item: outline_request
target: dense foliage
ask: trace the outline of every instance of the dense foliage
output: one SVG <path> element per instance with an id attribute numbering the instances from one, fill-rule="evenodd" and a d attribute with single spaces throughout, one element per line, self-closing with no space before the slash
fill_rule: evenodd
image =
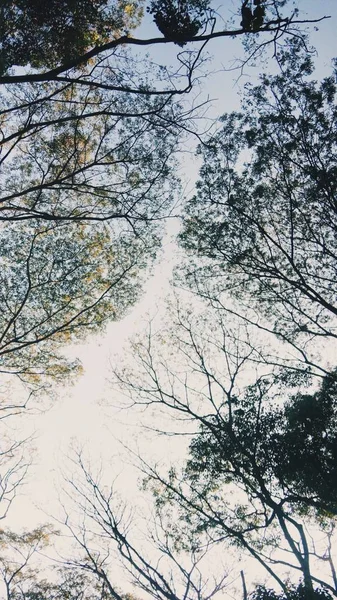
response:
<path id="1" fill-rule="evenodd" d="M 115 36 L 119 36 L 137 25 L 141 16 L 141 8 L 139 3 L 131 1 L 125 2 L 119 0 L 112 3 L 108 0 L 54 0 L 47 2 L 39 0 L 31 0 L 27 2 L 23 0 L 5 0 L 1 3 L 0 40 L 1 44 L 0 59 L 0 75 L 4 74 L 11 66 L 54 67 L 60 62 L 66 62 L 82 54 L 87 50 L 96 45 L 102 44 Z"/>
<path id="2" fill-rule="evenodd" d="M 138 368 L 117 373 L 118 380 L 135 404 L 165 410 L 181 424 L 186 423 L 181 432 L 192 436 L 188 457 L 182 470 L 174 466 L 166 472 L 158 467 L 142 463 L 146 476 L 146 484 L 153 492 L 159 523 L 163 526 L 173 546 L 184 552 L 213 544 L 221 552 L 232 546 L 255 559 L 287 594 L 288 590 L 283 568 L 295 576 L 301 574 L 308 597 L 313 593 L 314 584 L 326 586 L 330 594 L 336 592 L 331 545 L 336 513 L 335 492 L 336 466 L 336 375 L 334 371 L 319 379 L 312 376 L 304 363 L 294 361 L 286 366 L 277 364 L 275 350 L 261 350 L 257 341 L 252 345 L 253 328 L 243 328 L 223 311 L 208 312 L 200 318 L 179 307 L 170 328 L 156 333 L 134 347 Z M 318 551 L 312 537 L 311 528 L 318 530 L 324 550 Z M 189 425 L 200 430 L 198 434 L 190 433 Z"/>
<path id="3" fill-rule="evenodd" d="M 181 243 L 192 255 L 204 260 L 188 270 L 192 283 L 197 279 L 202 289 L 203 280 L 215 282 L 215 296 L 225 289 L 247 306 L 256 308 L 272 324 L 276 333 L 293 339 L 299 336 L 335 336 L 337 308 L 336 303 L 337 176 L 336 85 L 333 76 L 318 83 L 311 79 L 313 68 L 312 60 L 296 45 L 280 58 L 280 71 L 276 76 L 262 75 L 260 86 L 247 86 L 242 104 L 243 112 L 224 115 L 221 120 L 221 129 L 199 149 L 204 161 L 196 194 L 187 204 Z"/>
<path id="4" fill-rule="evenodd" d="M 308 593 L 302 583 L 297 587 L 289 587 L 286 593 L 278 594 L 273 590 L 260 586 L 250 595 L 251 600 L 312 600 L 331 600 L 332 596 L 323 588 L 316 588 L 312 594 L 309 599 Z"/>
<path id="5" fill-rule="evenodd" d="M 33 0 L 28 3 L 23 0 L 5 0 L 1 3 L 0 40 L 0 83 L 12 83 L 19 81 L 41 81 L 74 80 L 84 73 L 95 56 L 106 67 L 110 52 L 122 46 L 135 44 L 149 46 L 160 43 L 173 42 L 181 46 L 190 41 L 197 41 L 201 34 L 208 40 L 218 37 L 238 36 L 260 33 L 266 33 L 266 43 L 278 40 L 284 35 L 295 35 L 302 38 L 301 26 L 304 20 L 298 18 L 298 10 L 288 10 L 288 0 L 238 0 L 230 10 L 230 22 L 224 25 L 223 16 L 210 7 L 209 0 L 149 0 L 147 9 L 163 37 L 152 39 L 134 39 L 130 32 L 140 24 L 143 14 L 143 1 L 129 0 L 53 0 L 47 4 L 39 0 Z M 261 41 L 248 39 L 257 51 Z M 183 63 L 194 72 L 197 62 Z M 88 76 L 92 83 L 97 84 L 89 69 Z M 171 86 L 172 93 L 180 93 L 176 86 Z M 199 56 L 198 48 L 194 53 L 194 58 Z M 169 76 L 166 83 L 171 84 Z M 24 67 L 23 71 L 16 68 Z M 180 63 L 179 53 L 177 58 Z"/>
<path id="6" fill-rule="evenodd" d="M 232 397 L 227 408 L 210 419 L 205 419 L 201 426 L 201 432 L 190 445 L 190 458 L 187 463 L 186 474 L 195 483 L 204 481 L 205 489 L 212 489 L 218 480 L 227 483 L 236 482 L 249 493 L 258 490 L 259 497 L 268 503 L 270 499 L 269 494 L 275 494 L 282 498 L 283 507 L 287 503 L 302 510 L 311 506 L 324 514 L 328 513 L 337 514 L 336 497 L 337 433 L 336 372 L 325 377 L 320 390 L 312 394 L 298 393 L 290 397 L 281 408 L 276 408 L 274 399 L 268 389 L 271 383 L 268 379 L 260 380 L 245 390 L 241 397 Z"/>
<path id="7" fill-rule="evenodd" d="M 171 0 L 152 0 L 148 8 L 148 12 L 153 15 L 154 20 L 158 28 L 166 38 L 175 42 L 179 45 L 184 46 L 187 40 L 196 36 L 201 28 L 205 24 L 207 13 L 208 4 L 207 0 L 196 1 L 178 0 L 176 3 Z"/>
<path id="8" fill-rule="evenodd" d="M 1 191 L 0 221 L 8 223 L 1 231 L 1 277 L 0 357 L 2 370 L 22 376 L 43 373 L 50 375 L 65 374 L 61 361 L 55 363 L 61 342 L 82 338 L 86 332 L 93 331 L 110 319 L 120 318 L 138 296 L 145 270 L 151 264 L 159 246 L 162 219 L 168 214 L 175 194 L 176 182 L 173 170 L 185 117 L 179 105 L 172 100 L 154 99 L 146 95 L 138 100 L 130 93 L 108 93 L 94 89 L 90 91 L 78 90 L 75 85 L 57 86 L 41 95 L 31 83 L 3 94 L 2 145 L 3 151 L 0 162 Z M 123 77 L 129 77 L 132 64 L 125 58 Z"/>

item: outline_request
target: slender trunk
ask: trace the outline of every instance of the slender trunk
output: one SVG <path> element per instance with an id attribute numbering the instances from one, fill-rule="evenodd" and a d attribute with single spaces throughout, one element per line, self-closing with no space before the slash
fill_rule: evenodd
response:
<path id="1" fill-rule="evenodd" d="M 243 569 L 242 571 L 241 569 L 240 574 L 242 582 L 243 594 L 243 600 L 247 600 L 248 599 L 247 590 L 244 573 Z"/>

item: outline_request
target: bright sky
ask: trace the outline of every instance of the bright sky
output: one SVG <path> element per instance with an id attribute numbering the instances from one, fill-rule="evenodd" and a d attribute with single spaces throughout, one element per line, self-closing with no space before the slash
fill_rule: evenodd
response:
<path id="1" fill-rule="evenodd" d="M 121 322 L 110 324 L 104 334 L 88 340 L 86 344 L 68 349 L 71 354 L 79 357 L 84 367 L 84 375 L 70 387 L 60 390 L 60 396 L 55 405 L 47 412 L 21 419 L 22 426 L 25 431 L 35 431 L 35 459 L 26 485 L 12 507 L 6 523 L 10 527 L 32 527 L 38 522 L 44 522 L 49 519 L 35 507 L 41 507 L 49 513 L 57 510 L 57 496 L 53 482 L 60 486 L 59 471 L 71 446 L 74 442 L 84 447 L 87 453 L 94 458 L 101 457 L 107 471 L 111 468 L 111 474 L 120 473 L 118 487 L 130 490 L 136 490 L 136 480 L 125 467 L 122 474 L 121 448 L 116 439 L 127 441 L 142 435 L 136 415 L 118 411 L 111 406 L 119 402 L 109 383 L 110 361 L 117 361 L 123 354 L 123 347 L 127 345 L 127 338 L 143 328 L 147 313 L 159 311 L 169 291 L 169 280 L 175 257 L 175 246 L 171 239 L 178 226 L 172 222 L 164 242 L 164 253 L 159 258 L 153 274 L 146 285 L 142 299 Z M 238 108 L 238 92 L 242 84 L 249 78 L 257 77 L 258 69 L 246 68 L 246 76 L 237 81 L 238 72 L 228 73 L 223 71 L 240 52 L 240 46 L 235 40 L 214 40 L 208 50 L 217 56 L 209 64 L 210 74 L 203 83 L 203 99 L 208 96 L 214 100 L 210 116 Z M 319 31 L 312 34 L 311 41 L 318 51 L 318 76 L 331 72 L 331 59 L 337 52 L 336 34 L 337 28 L 337 0 L 302 0 L 296 4 L 312 18 L 326 14 L 332 15 L 332 19 L 319 25 Z M 191 158 L 185 155 L 182 162 L 181 173 L 185 180 L 188 194 L 192 189 L 196 174 L 196 170 Z M 149 454 L 167 455 L 168 449 L 176 459 L 172 446 L 163 447 L 163 441 L 151 441 L 142 444 Z M 139 36 L 149 37 L 155 32 L 151 24 L 147 23 L 141 29 Z M 238 3 L 230 0 L 233 10 Z M 156 58 L 161 60 L 156 47 Z M 166 47 L 159 52 L 168 52 Z M 179 452 L 179 447 L 175 446 L 175 452 Z"/>

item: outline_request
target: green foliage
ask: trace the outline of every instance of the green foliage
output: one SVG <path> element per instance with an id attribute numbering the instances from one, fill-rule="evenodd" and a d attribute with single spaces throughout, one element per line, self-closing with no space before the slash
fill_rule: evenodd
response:
<path id="1" fill-rule="evenodd" d="M 108 600 L 111 596 L 103 585 L 83 572 L 74 568 L 59 568 L 57 571 L 57 577 L 55 582 L 50 581 L 36 577 L 30 578 L 24 576 L 22 582 L 12 591 L 11 596 L 12 600 L 88 600 Z"/>
<path id="2" fill-rule="evenodd" d="M 42 554 L 48 546 L 55 544 L 55 539 L 59 532 L 54 530 L 50 525 L 44 525 L 30 531 L 15 532 L 11 530 L 0 530 L 0 579 L 6 585 L 7 597 L 11 600 L 109 600 L 138 600 L 131 594 L 124 594 L 118 587 L 114 588 L 103 571 L 91 569 L 88 563 L 83 562 L 82 568 L 70 562 L 60 566 L 55 566 L 55 562 L 49 563 L 46 556 Z"/>
<path id="3" fill-rule="evenodd" d="M 171 101 L 148 97 L 137 98 L 129 93 L 114 94 L 96 90 L 84 91 L 70 85 L 52 88 L 48 83 L 43 95 L 32 85 L 24 85 L 2 97 L 5 112 L 1 125 L 4 141 L 4 160 L 1 165 L 1 220 L 9 223 L 1 229 L 0 354 L 2 371 L 16 374 L 32 383 L 42 375 L 63 379 L 68 372 L 76 369 L 76 365 L 61 358 L 58 350 L 63 343 L 83 338 L 86 333 L 96 331 L 108 321 L 120 318 L 137 299 L 146 269 L 152 262 L 158 249 L 162 229 L 161 220 L 169 211 L 177 183 L 173 171 L 180 127 L 180 106 Z M 123 77 L 129 78 L 132 62 L 125 58 Z"/>
<path id="4" fill-rule="evenodd" d="M 4 0 L 1 4 L 0 47 L 0 74 L 4 74 L 12 65 L 21 66 L 29 65 L 35 68 L 46 67 L 54 67 L 59 63 L 70 61 L 94 46 L 102 44 L 137 24 L 141 15 L 140 4 L 133 0 L 129 1 L 117 0 L 112 3 L 107 0 L 52 0 L 47 3 L 40 0 L 15 0 L 17 1 Z"/>
<path id="5" fill-rule="evenodd" d="M 333 336 L 337 313 L 336 300 L 337 181 L 336 84 L 332 76 L 318 83 L 310 79 L 313 68 L 310 55 L 294 44 L 280 56 L 280 73 L 274 76 L 262 75 L 260 86 L 247 86 L 242 103 L 243 112 L 224 115 L 221 120 L 221 128 L 199 151 L 204 158 L 196 195 L 188 202 L 180 241 L 193 260 L 187 265 L 183 276 L 189 275 L 192 287 L 196 278 L 201 290 L 213 280 L 213 297 L 225 290 L 248 306 L 258 309 L 259 313 L 273 323 L 274 331 L 289 339 L 312 335 Z"/>
<path id="6" fill-rule="evenodd" d="M 170 313 L 170 325 L 164 330 L 161 322 L 159 331 L 134 345 L 137 362 L 131 368 L 117 374 L 118 379 L 135 404 L 146 407 L 158 407 L 177 417 L 180 433 L 191 436 L 187 458 L 182 469 L 176 466 L 163 472 L 160 467 L 142 464 L 146 478 L 144 484 L 153 494 L 157 518 L 172 546 L 180 552 L 199 551 L 214 546 L 218 555 L 227 553 L 229 546 L 255 559 L 286 593 L 285 575 L 303 579 L 306 590 L 312 591 L 313 585 L 325 586 L 330 594 L 333 589 L 329 570 L 325 571 L 326 564 L 332 565 L 331 541 L 335 528 L 337 510 L 336 467 L 337 416 L 336 371 L 332 370 L 324 377 L 315 377 L 305 365 L 287 360 L 288 367 L 278 364 L 276 353 L 258 345 L 253 336 L 254 328 L 238 327 L 233 317 L 222 310 L 206 311 L 200 315 L 190 307 L 185 311 L 178 300 L 176 313 Z"/>
<path id="7" fill-rule="evenodd" d="M 290 397 L 283 407 L 273 407 L 273 399 L 268 390 L 268 385 L 263 381 L 247 388 L 242 398 L 233 398 L 228 412 L 209 419 L 201 428 L 201 434 L 194 439 L 190 446 L 190 457 L 186 469 L 186 476 L 195 483 L 203 480 L 206 489 L 215 483 L 228 484 L 233 482 L 244 487 L 249 497 L 255 489 L 263 500 L 270 504 L 270 495 L 277 494 L 300 511 L 312 506 L 323 516 L 328 513 L 337 514 L 337 472 L 337 386 L 336 373 L 332 372 L 323 381 L 321 388 L 314 394 L 296 394 Z"/>
<path id="8" fill-rule="evenodd" d="M 206 20 L 206 11 L 208 7 L 208 0 L 152 0 L 147 10 L 153 17 L 158 28 L 166 38 L 175 42 L 179 45 L 184 46 L 187 40 L 197 35 Z"/>
<path id="9" fill-rule="evenodd" d="M 173 158 L 181 132 L 181 107 L 175 102 L 145 95 L 140 98 L 127 92 L 128 83 L 138 65 L 126 56 L 111 64 L 111 68 L 123 68 L 118 81 L 126 90 L 114 93 L 105 91 L 77 89 L 75 85 L 45 85 L 43 91 L 32 85 L 19 86 L 1 97 L 4 113 L 0 125 L 3 138 L 4 159 L 1 164 L 1 220 L 25 220 L 38 218 L 47 221 L 96 221 L 112 220 L 141 235 L 146 221 L 148 231 L 153 230 L 153 219 L 163 217 L 170 205 L 176 180 L 173 174 Z M 143 77 L 144 91 L 149 85 L 148 79 Z"/>
<path id="10" fill-rule="evenodd" d="M 18 533 L 8 529 L 0 530 L 0 576 L 6 587 L 7 598 L 19 598 L 25 597 L 23 589 L 34 581 L 36 573 L 31 564 L 33 558 L 38 552 L 42 552 L 49 544 L 52 536 L 58 533 L 49 525 L 44 525 L 30 531 L 23 531 Z"/>
<path id="11" fill-rule="evenodd" d="M 68 370 L 57 359 L 59 347 L 68 341 L 82 338 L 88 331 L 95 331 L 109 319 L 118 318 L 137 297 L 140 284 L 139 271 L 146 263 L 148 249 L 136 239 L 126 235 L 116 236 L 111 228 L 104 224 L 87 226 L 76 224 L 51 225 L 43 227 L 12 223 L 1 234 L 2 258 L 0 304 L 0 329 L 1 333 L 0 356 L 2 372 L 17 374 L 29 381 L 39 380 L 39 374 L 63 379 Z"/>
<path id="12" fill-rule="evenodd" d="M 337 514 L 337 384 L 336 371 L 333 371 L 325 378 L 319 391 L 311 395 L 298 393 L 286 403 L 283 414 L 283 435 L 278 437 L 276 444 L 278 448 L 276 453 L 274 469 L 281 482 L 289 487 L 301 496 L 306 497 L 311 496 L 316 499 L 317 505 L 325 511 Z"/>
<path id="13" fill-rule="evenodd" d="M 137 62 L 124 53 L 117 61 L 110 60 L 107 77 L 117 90 L 79 88 L 71 83 L 24 84 L 3 89 L 1 97 L 0 225 L 0 369 L 1 373 L 0 420 L 21 412 L 39 399 L 53 400 L 57 388 L 82 371 L 79 361 L 64 357 L 64 345 L 84 340 L 86 335 L 102 330 L 107 322 L 121 318 L 139 296 L 144 280 L 159 248 L 163 219 L 169 211 L 177 183 L 173 170 L 181 123 L 186 120 L 180 105 L 171 99 L 152 96 L 146 92 L 150 85 L 147 76 L 138 75 L 144 93 L 139 97 L 129 91 L 133 75 L 139 74 Z M 0 466 L 1 474 L 1 518 L 6 513 L 28 469 L 31 458 L 23 442 L 10 440 L 2 429 Z M 97 65 L 91 65 L 92 73 Z"/>
<path id="14" fill-rule="evenodd" d="M 289 587 L 285 593 L 278 594 L 273 590 L 259 585 L 249 597 L 252 600 L 332 600 L 331 594 L 323 588 L 317 588 L 309 593 L 303 584 L 299 584 L 297 587 L 293 586 Z"/>

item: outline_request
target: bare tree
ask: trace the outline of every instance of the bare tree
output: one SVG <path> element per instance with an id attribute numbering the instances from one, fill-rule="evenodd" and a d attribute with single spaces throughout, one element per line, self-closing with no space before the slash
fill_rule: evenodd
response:
<path id="1" fill-rule="evenodd" d="M 116 582 L 118 575 L 116 565 L 120 564 L 123 573 L 137 590 L 145 592 L 151 597 L 163 600 L 198 599 L 208 600 L 222 590 L 227 583 L 227 573 L 222 573 L 217 580 L 204 575 L 203 562 L 210 549 L 207 545 L 190 549 L 173 539 L 170 532 L 174 524 L 157 517 L 145 524 L 147 531 L 144 537 L 132 511 L 132 506 L 121 501 L 113 487 L 104 485 L 101 472 L 95 476 L 81 453 L 76 456 L 77 472 L 67 479 L 68 501 L 70 497 L 74 510 L 71 514 L 69 501 L 64 509 L 66 514 L 65 522 L 77 544 L 77 555 L 64 563 L 69 567 L 75 567 L 92 574 L 104 583 L 111 597 L 120 600 L 124 599 Z"/>

